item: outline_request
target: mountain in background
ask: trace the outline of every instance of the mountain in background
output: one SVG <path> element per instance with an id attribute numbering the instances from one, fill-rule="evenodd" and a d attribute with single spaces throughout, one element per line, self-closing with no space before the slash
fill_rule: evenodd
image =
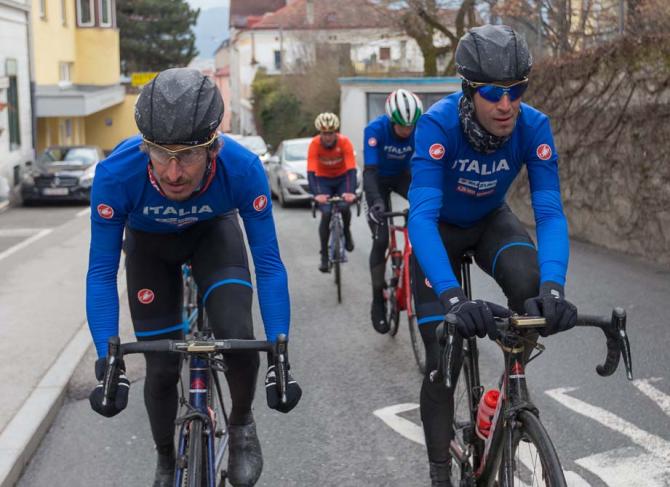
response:
<path id="1" fill-rule="evenodd" d="M 196 47 L 199 52 L 198 57 L 202 59 L 213 58 L 215 49 L 229 36 L 229 6 L 204 9 L 201 10 L 197 23 L 194 28 L 194 32 L 196 37 Z"/>

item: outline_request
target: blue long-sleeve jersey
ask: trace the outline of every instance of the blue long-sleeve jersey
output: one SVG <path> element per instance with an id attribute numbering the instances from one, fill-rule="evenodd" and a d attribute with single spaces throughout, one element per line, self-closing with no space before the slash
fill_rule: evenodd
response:
<path id="1" fill-rule="evenodd" d="M 472 226 L 504 203 L 507 190 L 525 164 L 528 171 L 538 242 L 538 258 L 542 282 L 551 281 L 564 285 L 569 253 L 567 224 L 561 202 L 556 151 L 548 117 L 530 106 L 523 104 L 511 137 L 501 148 L 489 155 L 475 151 L 468 142 L 460 126 L 458 104 L 462 93 L 458 92 L 444 98 L 429 109 L 419 120 L 416 131 L 416 147 L 412 162 L 412 181 L 409 193 L 410 208 L 409 231 L 413 249 L 433 288 L 439 296 L 442 292 L 459 285 L 453 272 L 438 230 L 438 221 L 464 227 Z"/>
<path id="2" fill-rule="evenodd" d="M 119 305 L 116 283 L 124 226 L 141 231 L 156 233 L 177 233 L 194 224 L 237 209 L 243 221 L 254 264 L 261 312 L 267 338 L 274 341 L 280 333 L 288 334 L 290 315 L 287 274 L 280 257 L 271 207 L 271 199 L 266 177 L 258 157 L 228 136 L 220 136 L 223 144 L 214 164 L 212 180 L 206 190 L 185 201 L 172 201 L 163 196 L 149 176 L 149 158 L 140 149 L 142 138 L 135 135 L 115 148 L 111 155 L 97 166 L 91 194 L 91 234 L 86 303 L 89 326 L 99 356 L 106 355 L 108 338 L 118 334 Z"/>
<path id="3" fill-rule="evenodd" d="M 393 130 L 392 124 L 388 116 L 381 115 L 370 122 L 364 129 L 364 162 L 366 167 L 377 166 L 379 176 L 396 176 L 409 170 L 411 157 L 414 150 L 414 131 L 409 138 L 398 137 Z"/>

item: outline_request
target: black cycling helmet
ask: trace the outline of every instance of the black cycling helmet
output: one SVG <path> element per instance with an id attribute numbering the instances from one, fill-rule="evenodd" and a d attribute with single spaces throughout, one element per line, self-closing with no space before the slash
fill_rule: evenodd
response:
<path id="1" fill-rule="evenodd" d="M 455 51 L 455 60 L 458 73 L 468 81 L 485 83 L 515 81 L 521 80 L 527 77 L 532 67 L 533 59 L 524 37 L 515 32 L 511 27 L 504 25 L 485 25 L 472 29 L 461 38 Z"/>
<path id="2" fill-rule="evenodd" d="M 135 121 L 140 131 L 146 139 L 156 144 L 165 145 L 175 144 L 186 145 L 195 145 L 207 142 L 222 120 L 224 109 L 223 98 L 212 80 L 195 69 L 185 68 L 172 68 L 161 72 L 143 88 L 135 107 Z"/>

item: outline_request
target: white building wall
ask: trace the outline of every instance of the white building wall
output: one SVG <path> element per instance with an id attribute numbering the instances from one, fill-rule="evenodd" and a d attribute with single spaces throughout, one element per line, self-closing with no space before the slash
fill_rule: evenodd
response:
<path id="1" fill-rule="evenodd" d="M 29 0 L 14 0 L 13 4 L 0 2 L 0 80 L 6 79 L 7 59 L 15 59 L 17 63 L 17 77 L 20 131 L 20 147 L 10 149 L 9 124 L 8 108 L 0 111 L 0 128 L 2 132 L 0 136 L 0 203 L 9 197 L 8 191 L 14 182 L 14 168 L 23 166 L 25 162 L 33 159 L 32 122 L 32 114 L 30 94 L 30 75 L 28 35 L 29 9 Z M 8 89 L 0 87 L 0 102 L 7 103 Z"/>
<path id="2" fill-rule="evenodd" d="M 449 77 L 425 78 L 362 78 L 340 78 L 341 89 L 340 104 L 340 119 L 341 123 L 340 132 L 350 138 L 356 151 L 358 164 L 363 165 L 363 132 L 368 122 L 368 93 L 389 93 L 400 88 L 406 89 L 418 94 L 441 93 L 452 93 L 461 90 L 461 78 Z"/>

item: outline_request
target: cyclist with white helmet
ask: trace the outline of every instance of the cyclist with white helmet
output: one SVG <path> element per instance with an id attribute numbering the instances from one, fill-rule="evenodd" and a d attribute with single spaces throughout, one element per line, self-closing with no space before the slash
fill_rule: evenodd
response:
<path id="1" fill-rule="evenodd" d="M 388 222 L 380 215 L 390 207 L 390 196 L 393 191 L 406 199 L 410 183 L 410 160 L 414 150 L 414 133 L 415 125 L 423 111 L 422 101 L 413 92 L 399 88 L 388 96 L 385 103 L 385 113 L 371 121 L 364 129 L 364 168 L 363 179 L 368 209 L 368 221 L 372 234 L 373 241 L 369 259 L 372 287 L 371 321 L 375 330 L 380 333 L 387 333 L 389 329 L 383 292 L 385 284 L 385 254 L 389 244 Z"/>
<path id="2" fill-rule="evenodd" d="M 329 228 L 331 216 L 331 205 L 327 203 L 329 197 L 337 195 L 344 199 L 342 206 L 346 250 L 350 252 L 354 250 L 354 242 L 350 231 L 351 215 L 349 204 L 354 202 L 356 198 L 356 164 L 353 146 L 349 138 L 339 133 L 339 119 L 335 113 L 325 112 L 318 115 L 315 120 L 315 127 L 319 132 L 310 143 L 308 151 L 308 180 L 311 192 L 320 209 L 322 215 L 319 227 L 320 247 L 320 261 L 319 270 L 325 273 L 329 272 L 328 252 Z"/>
<path id="3" fill-rule="evenodd" d="M 426 374 L 421 388 L 420 406 L 433 487 L 450 487 L 449 445 L 453 435 L 453 390 L 430 380 L 430 372 L 437 368 L 440 349 L 436 330 L 446 313 L 453 313 L 458 321 L 456 351 L 465 337 L 498 337 L 494 317 L 509 315 L 509 309 L 480 300 L 469 300 L 460 286 L 460 261 L 466 251 L 474 251 L 475 262 L 499 284 L 507 298 L 509 308 L 516 313 L 545 316 L 548 325 L 540 331 L 544 336 L 566 330 L 576 325 L 577 309 L 563 297 L 569 250 L 567 222 L 563 210 L 559 185 L 558 159 L 548 116 L 521 101 L 532 66 L 532 59 L 526 40 L 506 25 L 486 25 L 472 29 L 461 38 L 455 53 L 457 69 L 462 78 L 462 91 L 449 95 L 431 107 L 417 124 L 415 153 L 412 160 L 412 181 L 409 193 L 410 206 L 409 231 L 415 257 L 421 266 L 413 265 L 413 288 L 419 325 L 426 352 Z M 527 170 L 536 225 L 537 248 L 524 226 L 505 203 L 505 194 L 525 166 Z"/>
<path id="4" fill-rule="evenodd" d="M 176 339 L 183 338 L 181 266 L 187 259 L 191 263 L 195 280 L 202 293 L 209 322 L 216 338 L 254 339 L 251 310 L 253 293 L 246 248 L 237 215 L 243 220 L 256 272 L 256 285 L 268 341 L 288 333 L 290 312 L 286 270 L 280 258 L 267 181 L 259 158 L 231 138 L 216 134 L 224 112 L 222 95 L 212 81 L 195 69 L 179 68 L 164 70 L 143 88 L 135 107 L 135 119 L 141 133 L 124 141 L 96 169 L 91 198 L 91 237 L 87 286 L 87 317 L 98 355 L 94 372 L 100 381 L 109 365 L 106 357 L 109 337 L 118 335 L 119 304 L 116 281 L 124 231 L 128 301 L 137 340 Z M 259 364 L 258 352 L 244 352 L 226 357 L 226 374 L 232 401 L 229 423 L 228 481 L 235 486 L 253 486 L 261 474 L 263 460 L 252 411 Z M 153 487 L 174 486 L 175 452 L 175 421 L 178 405 L 178 383 L 181 358 L 172 353 L 146 354 L 145 403 L 158 458 Z M 101 383 L 90 394 L 90 404 L 96 412 L 110 418 L 126 408 L 129 385 L 122 361 L 115 377 L 117 395 L 113 402 L 103 401 Z M 265 381 L 269 406 L 286 413 L 297 404 L 302 391 L 292 379 L 285 403 L 278 402 L 273 362 L 269 363 Z"/>

